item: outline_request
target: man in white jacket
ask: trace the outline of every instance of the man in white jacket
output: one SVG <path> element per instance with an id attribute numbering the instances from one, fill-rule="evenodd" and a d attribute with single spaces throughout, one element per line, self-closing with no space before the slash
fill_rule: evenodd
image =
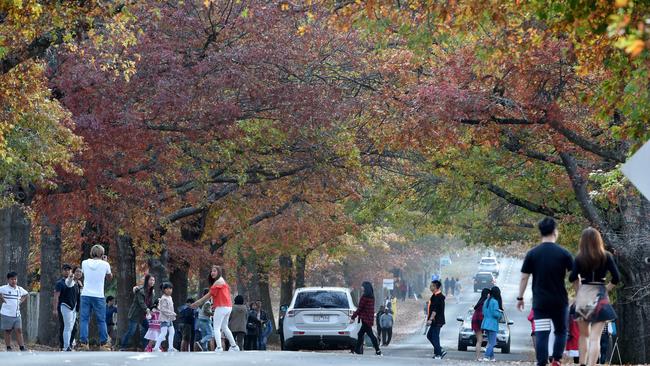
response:
<path id="1" fill-rule="evenodd" d="M 88 328 L 91 311 L 95 313 L 95 318 L 100 335 L 100 349 L 103 351 L 111 351 L 111 346 L 108 336 L 105 315 L 106 317 L 106 304 L 104 296 L 104 283 L 106 278 L 109 282 L 112 278 L 111 268 L 106 258 L 104 248 L 100 245 L 94 245 L 91 249 L 90 254 L 91 258 L 87 259 L 82 262 L 82 268 L 84 275 L 84 285 L 81 292 L 80 303 L 80 350 L 88 350 Z"/>

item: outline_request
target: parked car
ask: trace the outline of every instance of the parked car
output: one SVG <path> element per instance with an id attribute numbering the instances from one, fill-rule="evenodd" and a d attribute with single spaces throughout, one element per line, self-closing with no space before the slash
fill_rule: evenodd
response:
<path id="1" fill-rule="evenodd" d="M 496 280 L 492 272 L 477 272 L 474 277 L 474 283 L 473 287 L 475 292 L 479 292 L 483 290 L 482 289 L 486 288 L 490 289 L 496 285 Z"/>
<path id="2" fill-rule="evenodd" d="M 499 264 L 496 257 L 482 257 L 479 263 L 479 266 L 478 271 L 481 272 L 490 272 L 497 276 L 499 275 Z"/>
<path id="3" fill-rule="evenodd" d="M 472 317 L 475 309 L 471 308 L 467 312 L 464 317 L 457 317 L 457 321 L 460 321 L 458 340 L 458 351 L 467 351 L 467 347 L 476 347 L 476 337 L 471 327 Z M 499 322 L 499 330 L 497 334 L 497 341 L 496 348 L 500 349 L 502 353 L 510 353 L 511 342 L 510 335 L 510 326 L 514 324 L 514 322 L 507 319 L 505 312 Z M 483 343 L 480 345 L 484 347 L 487 343 L 487 337 L 484 331 Z"/>
<path id="4" fill-rule="evenodd" d="M 450 266 L 452 263 L 452 261 L 450 257 L 449 256 L 445 256 L 440 258 L 440 265 L 443 266 Z"/>
<path id="5" fill-rule="evenodd" d="M 307 288 L 300 288 L 295 291 L 291 302 L 282 320 L 282 350 L 351 348 L 356 342 L 360 326 L 358 322 L 350 323 L 350 318 L 356 309 L 349 289 L 333 287 L 311 287 Z"/>

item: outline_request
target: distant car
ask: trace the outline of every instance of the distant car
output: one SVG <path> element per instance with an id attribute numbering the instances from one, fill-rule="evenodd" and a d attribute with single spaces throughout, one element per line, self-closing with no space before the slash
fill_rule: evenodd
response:
<path id="1" fill-rule="evenodd" d="M 295 290 L 293 298 L 282 320 L 282 350 L 351 348 L 356 342 L 360 326 L 358 322 L 350 323 L 350 318 L 356 309 L 349 289 L 333 287 L 308 287 Z"/>
<path id="2" fill-rule="evenodd" d="M 451 258 L 449 256 L 445 256 L 440 258 L 440 265 L 443 266 L 448 266 L 452 264 Z"/>
<path id="3" fill-rule="evenodd" d="M 479 263 L 479 269 L 478 267 L 479 272 L 490 272 L 497 276 L 499 275 L 499 265 L 498 261 L 496 257 L 482 257 Z"/>
<path id="4" fill-rule="evenodd" d="M 474 283 L 473 287 L 475 292 L 479 292 L 483 290 L 482 289 L 486 288 L 490 289 L 496 285 L 496 280 L 492 272 L 478 272 L 474 277 Z"/>
<path id="5" fill-rule="evenodd" d="M 460 323 L 458 341 L 458 351 L 467 351 L 467 347 L 476 347 L 477 339 L 471 327 L 472 317 L 474 311 L 471 307 L 467 312 L 464 317 L 458 317 L 457 319 Z M 510 326 L 514 324 L 514 322 L 507 319 L 505 312 L 499 322 L 499 329 L 497 335 L 497 341 L 496 348 L 499 348 L 503 354 L 510 353 L 511 344 L 510 333 Z M 484 331 L 483 343 L 480 345 L 484 347 L 487 343 L 487 337 Z"/>

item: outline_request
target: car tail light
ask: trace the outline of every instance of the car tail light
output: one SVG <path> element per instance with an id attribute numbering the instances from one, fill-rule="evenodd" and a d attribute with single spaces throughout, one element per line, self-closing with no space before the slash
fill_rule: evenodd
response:
<path id="1" fill-rule="evenodd" d="M 348 335 L 349 333 L 350 332 L 343 331 L 339 331 L 338 334 L 341 335 Z"/>
<path id="2" fill-rule="evenodd" d="M 293 310 L 289 310 L 288 312 L 287 310 L 286 317 L 294 317 L 295 315 L 295 311 Z"/>
<path id="3" fill-rule="evenodd" d="M 303 331 L 295 331 L 294 330 L 293 335 L 303 335 L 306 333 Z"/>

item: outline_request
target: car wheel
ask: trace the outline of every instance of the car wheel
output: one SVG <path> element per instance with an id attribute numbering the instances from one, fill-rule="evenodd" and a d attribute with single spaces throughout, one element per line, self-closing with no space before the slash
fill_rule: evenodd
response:
<path id="1" fill-rule="evenodd" d="M 510 352 L 511 342 L 510 338 L 508 338 L 508 342 L 501 348 L 501 353 L 505 354 L 509 354 Z"/>
<path id="2" fill-rule="evenodd" d="M 459 334 L 458 345 L 458 351 L 467 351 L 467 346 L 461 339 Z"/>

